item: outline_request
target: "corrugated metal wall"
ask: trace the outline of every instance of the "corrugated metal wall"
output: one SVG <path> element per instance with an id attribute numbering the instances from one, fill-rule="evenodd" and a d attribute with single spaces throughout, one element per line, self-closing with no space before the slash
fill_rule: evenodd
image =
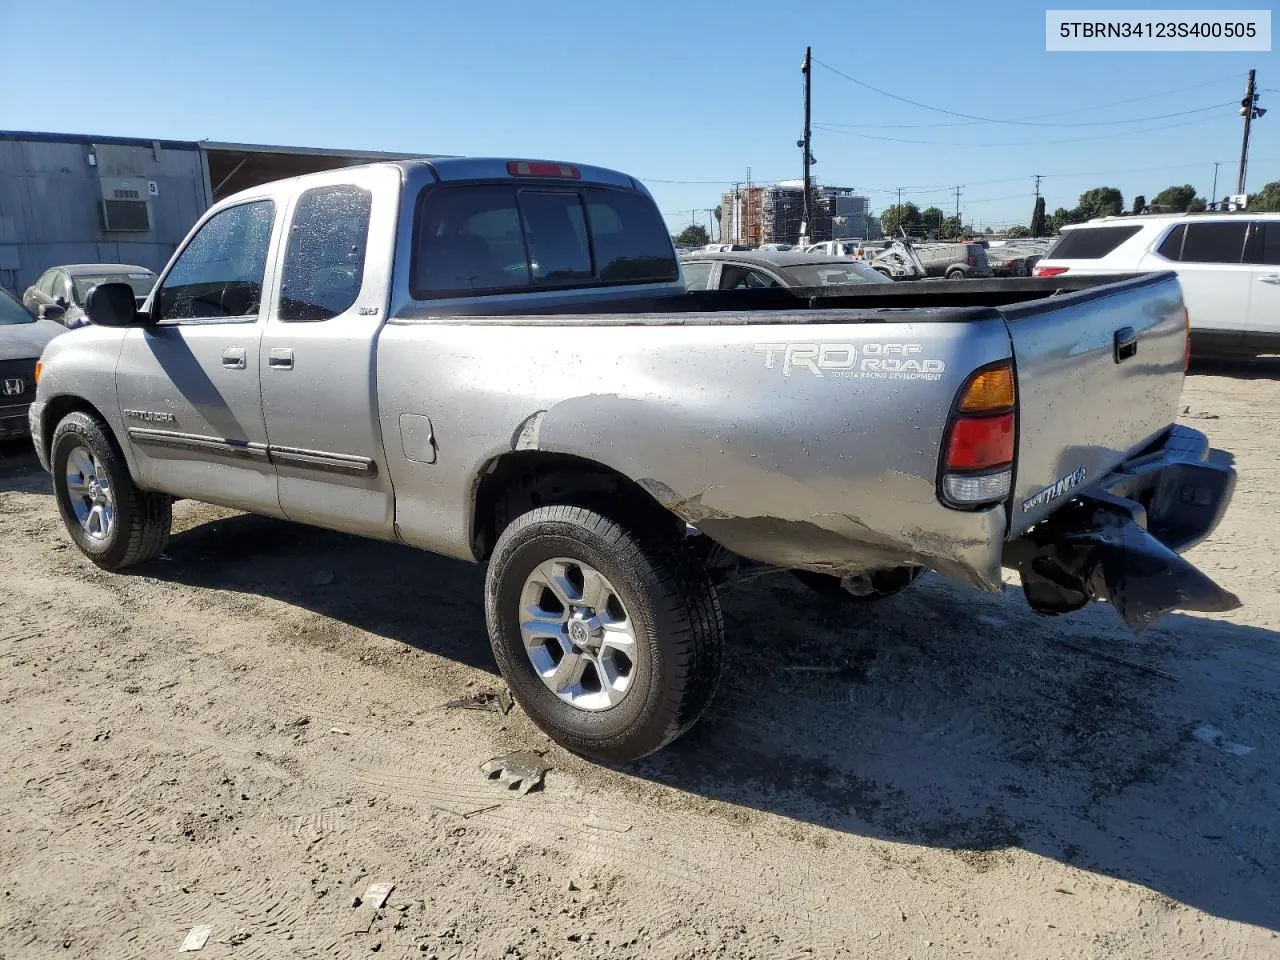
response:
<path id="1" fill-rule="evenodd" d="M 136 263 L 158 271 L 206 207 L 204 176 L 200 152 L 193 144 L 189 150 L 168 146 L 139 146 L 43 140 L 0 139 L 0 283 L 19 294 L 52 265 L 83 262 Z M 105 231 L 101 212 L 102 190 L 100 177 L 135 178 L 155 183 L 155 195 L 149 194 L 151 229 L 145 232 Z M 96 155 L 97 166 L 89 165 L 89 153 Z"/>

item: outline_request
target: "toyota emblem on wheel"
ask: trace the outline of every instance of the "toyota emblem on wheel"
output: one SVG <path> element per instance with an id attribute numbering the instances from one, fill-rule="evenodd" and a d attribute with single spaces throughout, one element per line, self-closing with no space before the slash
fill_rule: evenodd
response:
<path id="1" fill-rule="evenodd" d="M 3 389 L 2 391 L 4 396 L 14 396 L 22 394 L 25 388 L 24 380 L 20 378 L 8 378 L 3 381 Z"/>

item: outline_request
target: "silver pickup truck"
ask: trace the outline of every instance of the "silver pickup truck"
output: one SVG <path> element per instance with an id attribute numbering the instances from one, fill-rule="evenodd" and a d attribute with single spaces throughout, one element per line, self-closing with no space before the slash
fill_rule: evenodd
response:
<path id="1" fill-rule="evenodd" d="M 1226 610 L 1239 603 L 1178 556 L 1215 528 L 1236 480 L 1199 433 L 1173 425 L 1187 357 L 1187 318 L 1176 278 L 1167 272 L 1114 282 L 1034 280 L 686 293 L 666 227 L 645 188 L 621 172 L 557 162 L 445 159 L 356 167 L 261 186 L 216 204 L 193 228 L 140 310 L 129 287 L 102 283 L 87 298 L 92 325 L 54 340 L 42 356 L 30 429 L 71 538 L 96 565 L 115 571 L 151 560 L 166 547 L 174 498 L 189 498 L 486 562 L 486 620 L 496 660 L 518 703 L 560 744 L 591 757 L 620 762 L 656 751 L 690 727 L 711 701 L 720 674 L 723 626 L 716 586 L 748 567 L 793 571 L 809 586 L 846 602 L 876 601 L 908 586 L 926 569 L 986 591 L 1002 590 L 1002 567 L 1016 568 L 1031 607 L 1053 614 L 1105 599 L 1137 630 L 1170 609 Z M 407 602 L 431 606 L 431 584 Z"/>

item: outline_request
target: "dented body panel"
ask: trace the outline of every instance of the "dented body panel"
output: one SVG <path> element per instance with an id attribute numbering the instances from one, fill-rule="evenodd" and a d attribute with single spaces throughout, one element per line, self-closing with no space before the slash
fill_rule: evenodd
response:
<path id="1" fill-rule="evenodd" d="M 990 589 L 998 587 L 1004 508 L 965 512 L 948 509 L 936 499 L 935 478 L 942 433 L 955 393 L 975 367 L 1009 357 L 1008 336 L 1000 320 L 976 324 L 879 323 L 652 326 L 549 318 L 538 324 L 510 325 L 479 318 L 391 319 L 379 341 L 378 385 L 385 435 L 405 412 L 430 417 L 440 453 L 432 466 L 390 455 L 400 535 L 406 542 L 455 556 L 471 555 L 470 506 L 482 470 L 495 458 L 514 449 L 535 449 L 600 463 L 631 479 L 674 513 L 742 556 L 778 565 L 847 573 L 906 562 L 921 563 Z"/>

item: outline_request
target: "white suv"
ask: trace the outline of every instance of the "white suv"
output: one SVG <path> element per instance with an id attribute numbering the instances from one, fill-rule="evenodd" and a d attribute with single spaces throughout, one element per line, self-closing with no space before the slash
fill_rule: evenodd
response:
<path id="1" fill-rule="evenodd" d="M 1107 217 L 1064 228 L 1061 235 L 1034 269 L 1034 276 L 1049 277 L 1064 274 L 1121 274 L 1173 270 L 1179 278 L 1190 317 L 1193 354 L 1251 356 L 1280 352 L 1280 213 L 1203 213 L 1195 214 Z"/>

